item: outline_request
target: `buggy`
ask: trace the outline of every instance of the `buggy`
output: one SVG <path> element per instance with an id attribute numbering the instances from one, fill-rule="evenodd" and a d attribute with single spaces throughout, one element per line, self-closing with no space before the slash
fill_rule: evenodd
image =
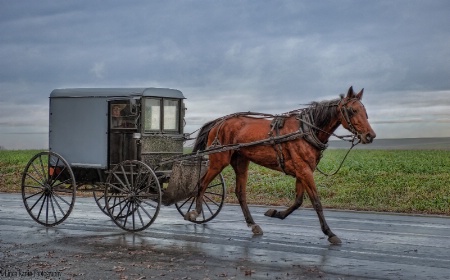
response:
<path id="1" fill-rule="evenodd" d="M 198 182 L 208 165 L 208 161 L 201 156 L 183 157 L 183 143 L 187 140 L 189 135 L 184 133 L 185 98 L 180 90 L 161 88 L 74 88 L 53 90 L 50 95 L 49 130 L 49 150 L 38 153 L 27 164 L 22 177 L 22 195 L 26 210 L 35 221 L 46 226 L 54 226 L 63 222 L 70 214 L 74 206 L 77 192 L 93 196 L 98 206 L 119 227 L 128 231 L 138 231 L 146 229 L 154 222 L 160 210 L 161 204 L 168 205 L 174 204 L 183 217 L 195 204 Z M 204 223 L 214 218 L 221 210 L 225 195 L 225 183 L 221 174 L 209 186 L 209 190 L 204 196 L 203 202 L 207 211 L 194 223 Z"/>

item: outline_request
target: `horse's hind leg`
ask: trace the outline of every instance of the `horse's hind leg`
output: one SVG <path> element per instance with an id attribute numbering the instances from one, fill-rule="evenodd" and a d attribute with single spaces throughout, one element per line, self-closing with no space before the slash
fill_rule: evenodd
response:
<path id="1" fill-rule="evenodd" d="M 293 204 L 289 208 L 284 211 L 278 211 L 275 209 L 269 209 L 265 214 L 265 216 L 271 217 L 275 217 L 280 219 L 284 219 L 288 216 L 294 211 L 296 210 L 302 205 L 304 196 L 304 187 L 300 179 L 296 179 L 296 198 Z"/>
<path id="2" fill-rule="evenodd" d="M 248 176 L 248 171 L 249 161 L 242 157 L 237 154 L 234 154 L 231 160 L 231 164 L 235 172 L 236 176 L 236 184 L 235 193 L 240 205 L 246 222 L 248 226 L 252 228 L 252 232 L 256 235 L 262 235 L 263 233 L 262 229 L 255 223 L 248 207 L 246 197 L 246 187 Z"/>

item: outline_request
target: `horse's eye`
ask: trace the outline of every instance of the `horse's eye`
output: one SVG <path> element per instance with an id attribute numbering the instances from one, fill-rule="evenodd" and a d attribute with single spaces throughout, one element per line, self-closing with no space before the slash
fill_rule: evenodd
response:
<path id="1" fill-rule="evenodd" d="M 352 116 L 358 112 L 353 108 L 351 106 L 349 109 L 348 107 L 348 112 L 350 116 Z"/>

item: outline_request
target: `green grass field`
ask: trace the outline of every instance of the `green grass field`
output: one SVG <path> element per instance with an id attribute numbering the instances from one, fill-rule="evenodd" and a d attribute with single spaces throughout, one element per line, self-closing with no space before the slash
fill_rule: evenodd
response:
<path id="1" fill-rule="evenodd" d="M 322 203 L 325 208 L 411 213 L 450 215 L 450 151 L 414 150 L 353 150 L 348 157 L 338 174 L 328 178 L 316 172 L 315 177 Z M 290 205 L 295 197 L 294 186 L 295 179 L 278 172 L 274 171 L 252 164 L 250 167 L 248 185 L 248 202 L 252 204 L 271 205 Z M 39 151 L 23 150 L 25 151 L 0 151 L 0 192 L 20 192 L 21 173 L 29 159 Z M 332 172 L 337 168 L 347 150 L 326 150 L 319 166 L 323 171 Z M 227 202 L 237 203 L 234 193 L 234 174 L 229 166 L 223 173 L 227 184 Z M 305 199 L 304 207 L 310 207 L 309 199 Z"/>

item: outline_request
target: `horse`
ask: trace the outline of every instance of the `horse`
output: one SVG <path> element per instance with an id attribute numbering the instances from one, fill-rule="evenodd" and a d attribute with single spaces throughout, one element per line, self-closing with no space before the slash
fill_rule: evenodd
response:
<path id="1" fill-rule="evenodd" d="M 199 184 L 196 200 L 196 209 L 186 213 L 184 218 L 189 221 L 194 221 L 202 212 L 202 198 L 208 185 L 225 167 L 231 164 L 236 176 L 235 192 L 247 224 L 251 228 L 254 235 L 262 235 L 263 231 L 259 225 L 255 223 L 249 210 L 246 199 L 246 187 L 248 176 L 248 168 L 250 162 L 275 170 L 279 171 L 296 178 L 295 186 L 296 197 L 292 205 L 282 212 L 270 208 L 264 215 L 274 218 L 284 219 L 301 206 L 303 202 L 304 192 L 306 191 L 318 216 L 323 233 L 328 237 L 328 241 L 333 244 L 340 244 L 341 240 L 334 234 L 326 223 L 313 174 L 321 158 L 322 153 L 327 147 L 328 139 L 340 125 L 351 132 L 358 141 L 364 144 L 371 143 L 376 136 L 368 121 L 368 115 L 362 102 L 363 90 L 356 94 L 351 86 L 346 96 L 342 94 L 339 98 L 333 100 L 309 103 L 306 108 L 296 110 L 279 115 L 275 115 L 248 113 L 239 113 L 230 115 L 214 120 L 203 125 L 199 132 L 193 148 L 193 153 L 210 148 L 244 143 L 240 148 L 209 154 L 209 165 Z M 245 143 L 259 143 L 255 145 L 245 145 Z"/>

